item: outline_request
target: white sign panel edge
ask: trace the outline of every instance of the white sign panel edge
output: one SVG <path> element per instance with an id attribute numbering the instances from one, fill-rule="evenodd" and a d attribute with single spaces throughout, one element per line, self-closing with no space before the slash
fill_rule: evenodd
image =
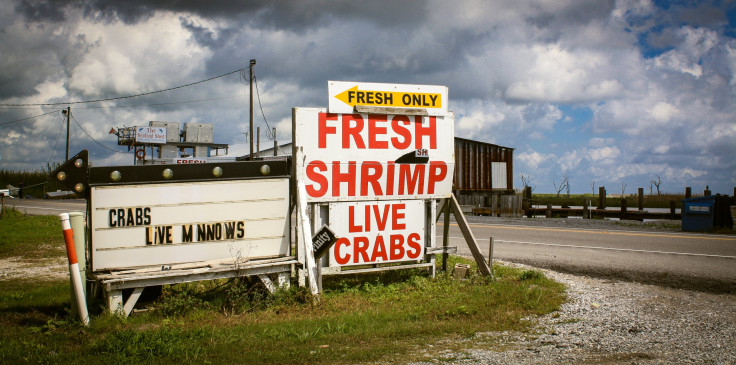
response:
<path id="1" fill-rule="evenodd" d="M 266 179 L 217 181 L 121 186 L 99 186 L 91 188 L 91 259 L 93 271 L 231 259 L 235 260 L 287 256 L 289 252 L 289 178 L 284 178 Z M 184 203 L 175 197 L 180 193 L 187 195 Z M 121 195 L 127 197 L 121 201 Z"/>
<path id="2" fill-rule="evenodd" d="M 355 148 L 351 145 L 346 148 L 334 138 L 342 138 L 338 128 L 330 136 L 325 136 L 325 147 L 320 149 L 319 115 L 328 111 L 323 108 L 293 108 L 293 150 L 295 174 L 297 179 L 304 180 L 308 190 L 307 198 L 308 202 L 416 199 L 447 198 L 451 193 L 454 170 L 454 117 L 451 113 L 444 116 L 413 117 L 388 115 L 386 122 L 391 125 L 390 118 L 399 117 L 403 119 L 419 118 L 425 122 L 434 119 L 436 131 L 436 146 L 425 151 L 429 158 L 429 163 L 400 165 L 391 163 L 392 167 L 383 167 L 385 186 L 380 192 L 378 185 L 360 180 L 362 175 L 377 174 L 377 170 L 372 170 L 372 166 L 366 166 L 365 161 L 373 162 L 377 161 L 385 166 L 405 154 L 416 154 L 418 147 L 431 147 L 431 138 L 424 136 L 424 144 L 412 143 L 403 149 L 397 149 L 387 143 L 394 138 L 402 137 L 385 132 L 385 137 L 369 135 L 367 128 L 350 137 L 352 144 L 359 135 L 365 146 L 370 146 L 369 139 L 383 138 L 380 142 L 387 146 L 381 149 Z M 322 191 L 324 187 L 312 180 L 316 177 L 329 185 L 331 178 L 325 175 L 338 166 L 348 172 L 355 171 L 355 186 L 353 192 L 350 186 L 338 190 L 347 190 L 346 194 L 337 194 L 333 189 L 330 193 Z M 369 118 L 367 114 L 351 114 L 337 114 L 336 118 L 344 117 L 353 118 L 359 117 Z M 412 181 L 413 186 L 407 185 L 402 192 L 400 181 Z M 418 168 L 423 170 L 422 178 L 414 176 Z M 411 130 L 405 130 L 411 135 L 410 139 L 414 140 L 417 133 L 411 134 Z M 354 162 L 360 166 L 350 166 L 351 162 Z M 389 175 L 394 177 L 389 184 Z M 417 186 L 420 182 L 425 185 Z"/>
<path id="3" fill-rule="evenodd" d="M 424 200 L 395 200 L 389 201 L 342 202 L 329 204 L 329 226 L 335 233 L 338 239 L 329 252 L 329 262 L 331 267 L 336 267 L 416 261 L 424 259 L 426 239 L 426 212 Z"/>

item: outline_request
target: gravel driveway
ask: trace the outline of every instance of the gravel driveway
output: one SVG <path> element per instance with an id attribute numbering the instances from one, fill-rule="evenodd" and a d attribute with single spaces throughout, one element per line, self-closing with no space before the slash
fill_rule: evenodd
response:
<path id="1" fill-rule="evenodd" d="M 456 354 L 444 354 L 443 358 L 454 360 L 436 362 L 459 364 L 539 364 L 562 363 L 605 364 L 736 364 L 736 295 L 694 292 L 640 284 L 597 279 L 541 270 L 548 276 L 567 285 L 569 300 L 559 311 L 538 319 L 539 325 L 530 333 L 485 333 L 476 335 L 495 338 L 493 347 L 482 349 L 470 349 Z M 472 347 L 472 340 L 467 340 L 468 347 Z"/>
<path id="2" fill-rule="evenodd" d="M 736 364 L 736 293 L 717 294 L 671 288 L 617 280 L 594 278 L 549 270 L 541 270 L 549 277 L 565 284 L 569 301 L 559 311 L 540 318 L 529 318 L 539 323 L 531 332 L 481 333 L 459 345 L 467 350 L 442 352 L 442 356 L 432 363 L 471 364 L 730 364 Z M 522 224 L 569 226 L 591 228 L 678 231 L 679 227 L 667 221 L 644 224 L 624 222 L 534 219 Z M 489 219 L 495 223 L 511 224 L 521 222 L 511 219 Z M 470 221 L 490 222 L 488 218 L 469 217 Z M 480 348 L 474 343 L 491 343 Z M 504 263 L 513 266 L 530 267 L 518 264 Z"/>

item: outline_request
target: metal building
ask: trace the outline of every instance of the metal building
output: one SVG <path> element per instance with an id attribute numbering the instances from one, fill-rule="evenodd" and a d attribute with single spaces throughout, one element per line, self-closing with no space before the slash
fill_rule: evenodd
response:
<path id="1" fill-rule="evenodd" d="M 513 194 L 513 148 L 456 137 L 454 142 L 455 148 L 455 164 L 454 187 L 455 195 L 459 197 L 463 195 L 485 196 Z"/>

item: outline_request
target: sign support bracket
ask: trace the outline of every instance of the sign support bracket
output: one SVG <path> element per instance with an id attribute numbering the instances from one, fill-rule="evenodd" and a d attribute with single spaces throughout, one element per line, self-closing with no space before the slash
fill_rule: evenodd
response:
<path id="1" fill-rule="evenodd" d="M 450 207 L 458 225 L 459 226 L 477 265 L 481 274 L 492 277 L 492 271 L 481 252 L 477 242 L 461 210 L 458 202 L 454 194 L 448 199 Z"/>

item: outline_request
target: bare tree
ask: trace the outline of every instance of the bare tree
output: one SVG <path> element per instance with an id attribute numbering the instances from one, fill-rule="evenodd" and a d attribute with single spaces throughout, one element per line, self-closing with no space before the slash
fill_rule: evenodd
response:
<path id="1" fill-rule="evenodd" d="M 536 188 L 532 186 L 531 185 L 532 181 L 531 180 L 531 175 L 524 175 L 523 171 L 522 173 L 521 171 L 521 181 L 524 188 L 526 187 L 530 187 L 532 192 Z"/>
<path id="2" fill-rule="evenodd" d="M 594 179 L 591 184 L 592 194 L 594 196 L 595 196 L 595 192 L 596 182 Z"/>
<path id="3" fill-rule="evenodd" d="M 570 196 L 570 186 L 568 176 L 566 172 L 563 177 L 563 178 L 565 182 L 566 188 L 565 186 L 567 198 L 571 197 Z"/>
<path id="4" fill-rule="evenodd" d="M 624 198 L 625 196 L 626 184 L 622 182 L 621 185 L 621 189 L 622 193 L 621 194 L 621 198 Z"/>
<path id="5" fill-rule="evenodd" d="M 560 182 L 559 186 L 553 178 L 553 185 L 555 189 L 556 193 L 556 197 L 560 197 L 559 196 L 562 190 L 564 190 L 568 184 L 568 179 L 566 174 L 565 174 L 561 183 Z"/>
<path id="6" fill-rule="evenodd" d="M 658 175 L 656 175 L 656 180 L 654 179 L 650 180 L 650 194 L 651 192 L 651 185 L 653 185 L 655 186 L 657 191 L 657 195 L 661 195 L 660 186 L 662 183 L 661 177 Z"/>

